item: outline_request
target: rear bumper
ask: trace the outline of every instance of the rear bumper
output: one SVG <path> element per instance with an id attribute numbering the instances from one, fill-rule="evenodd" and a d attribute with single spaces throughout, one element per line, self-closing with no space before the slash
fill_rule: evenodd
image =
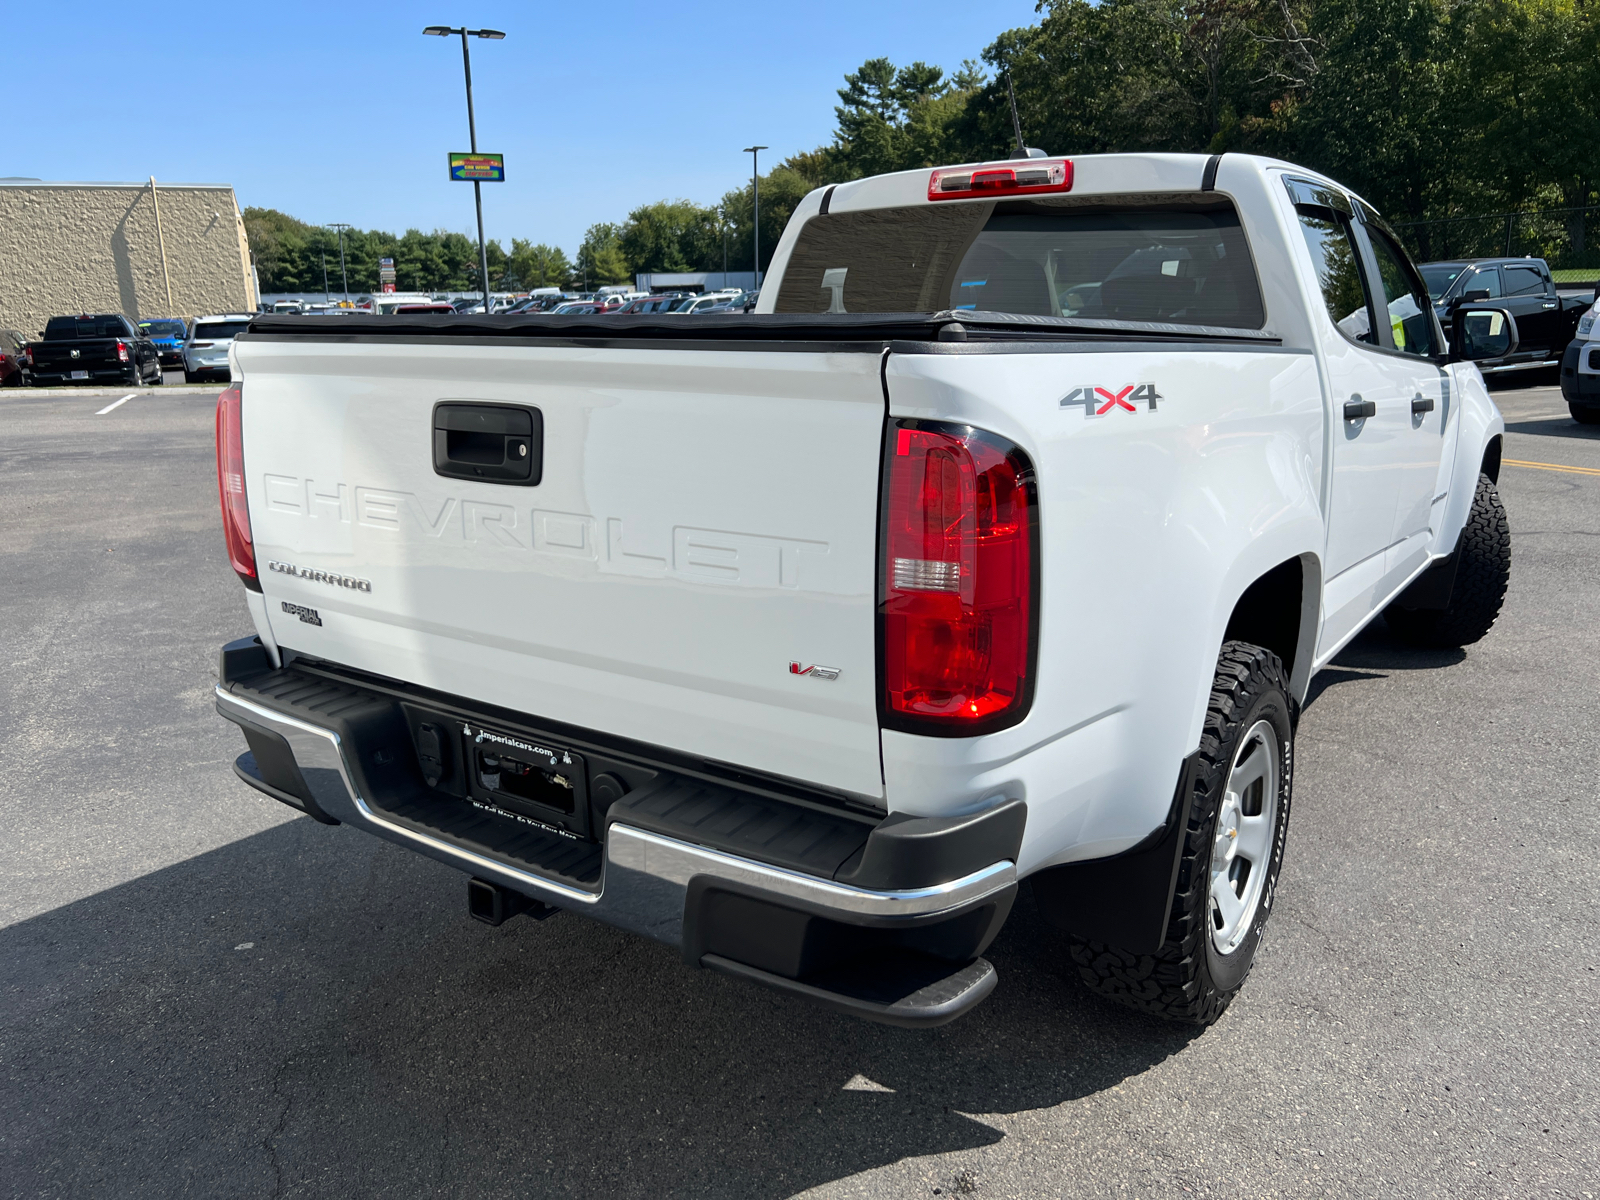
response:
<path id="1" fill-rule="evenodd" d="M 877 1021 L 908 1026 L 943 1025 L 976 1005 L 995 987 L 994 969 L 979 956 L 1004 922 L 1016 891 L 1015 855 L 1025 814 L 1019 802 L 945 824 L 894 818 L 876 825 L 847 820 L 664 772 L 611 804 L 594 841 L 521 830 L 507 817 L 426 788 L 400 718 L 383 716 L 386 698 L 357 690 L 330 698 L 325 679 L 300 683 L 260 686 L 230 677 L 229 654 L 245 642 L 227 649 L 215 703 L 220 714 L 243 728 L 253 749 L 234 768 L 249 785 L 322 821 L 347 824 L 539 901 L 586 915 L 679 948 L 687 962 L 765 984 Z M 808 864 L 844 860 L 830 873 L 762 860 L 750 846 L 788 846 L 767 857 L 794 857 L 796 844 L 833 849 L 797 851 Z M 906 886 L 861 886 L 862 879 L 903 881 Z M 799 836 L 750 833 L 787 827 Z M 974 851 L 987 860 L 968 870 Z"/>
<path id="2" fill-rule="evenodd" d="M 74 379 L 71 372 L 52 369 L 44 371 L 33 370 L 30 381 L 33 386 L 91 385 L 95 383 L 128 381 L 137 369 L 131 364 L 119 364 L 115 367 L 76 368 L 87 373 L 84 379 Z"/>

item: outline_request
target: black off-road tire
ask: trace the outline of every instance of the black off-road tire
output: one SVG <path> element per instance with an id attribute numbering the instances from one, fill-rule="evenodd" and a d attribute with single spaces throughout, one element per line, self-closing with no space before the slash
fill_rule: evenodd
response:
<path id="1" fill-rule="evenodd" d="M 1477 642 L 1491 630 L 1502 608 L 1510 576 L 1511 545 L 1507 517 L 1494 483 L 1485 475 L 1479 475 L 1472 508 L 1457 547 L 1456 573 L 1448 606 L 1442 609 L 1408 609 L 1392 603 L 1383 613 L 1388 626 L 1400 638 L 1415 645 L 1436 648 L 1460 648 Z"/>
<path id="2" fill-rule="evenodd" d="M 1569 403 L 1569 411 L 1573 420 L 1578 423 L 1587 425 L 1600 424 L 1600 405 L 1582 405 Z"/>
<path id="3" fill-rule="evenodd" d="M 1298 714 L 1281 660 L 1268 649 L 1232 640 L 1222 647 L 1206 714 L 1175 889 L 1164 942 L 1154 954 L 1138 954 L 1087 939 L 1070 938 L 1070 955 L 1084 984 L 1099 995 L 1146 1013 L 1186 1024 L 1205 1026 L 1216 1021 L 1240 990 L 1253 965 L 1272 905 L 1285 844 L 1293 781 L 1293 733 Z M 1229 954 L 1220 954 L 1211 935 L 1211 853 L 1225 788 L 1241 738 L 1262 719 L 1273 724 L 1280 752 L 1276 826 L 1272 832 L 1268 875 L 1254 919 L 1243 941 Z"/>

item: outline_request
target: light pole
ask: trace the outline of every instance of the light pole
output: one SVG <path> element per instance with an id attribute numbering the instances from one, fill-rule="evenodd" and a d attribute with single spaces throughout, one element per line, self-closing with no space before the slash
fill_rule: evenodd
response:
<path id="1" fill-rule="evenodd" d="M 346 266 L 344 239 L 344 231 L 353 227 L 345 223 L 329 223 L 329 227 L 335 228 L 338 232 L 340 252 L 341 274 L 343 286 L 345 304 L 348 305 L 349 299 L 348 277 Z"/>
<path id="2" fill-rule="evenodd" d="M 755 290 L 759 292 L 761 285 L 761 276 L 759 262 L 759 151 L 769 147 L 760 145 L 744 148 L 744 152 L 753 153 L 753 210 L 754 256 L 753 266 L 755 283 Z"/>
<path id="3" fill-rule="evenodd" d="M 489 40 L 504 40 L 505 32 L 489 29 L 469 29 L 465 27 L 429 26 L 423 30 L 424 35 L 439 36 L 460 35 L 462 44 L 469 124 L 470 149 L 473 154 L 477 153 L 468 37 L 477 37 Z M 487 316 L 491 310 L 490 290 L 482 213 L 480 180 L 473 179 L 477 219 L 484 312 Z"/>

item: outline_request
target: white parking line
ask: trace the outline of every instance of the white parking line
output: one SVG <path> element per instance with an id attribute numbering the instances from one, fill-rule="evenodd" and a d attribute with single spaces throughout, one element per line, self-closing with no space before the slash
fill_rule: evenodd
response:
<path id="1" fill-rule="evenodd" d="M 136 394 L 130 394 L 121 398 L 104 408 L 97 411 L 95 415 L 104 415 L 109 413 L 128 401 L 134 398 Z"/>

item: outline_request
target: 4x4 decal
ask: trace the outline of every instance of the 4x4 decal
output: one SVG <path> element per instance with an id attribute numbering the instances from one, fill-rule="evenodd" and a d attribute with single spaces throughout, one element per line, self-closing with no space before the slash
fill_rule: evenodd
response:
<path id="1" fill-rule="evenodd" d="M 1097 386 L 1076 387 L 1060 400 L 1060 408 L 1082 405 L 1086 417 L 1103 417 L 1115 409 L 1137 412 L 1137 404 L 1144 403 L 1152 413 L 1157 410 L 1157 402 L 1161 398 L 1153 383 L 1126 384 L 1115 390 Z"/>

